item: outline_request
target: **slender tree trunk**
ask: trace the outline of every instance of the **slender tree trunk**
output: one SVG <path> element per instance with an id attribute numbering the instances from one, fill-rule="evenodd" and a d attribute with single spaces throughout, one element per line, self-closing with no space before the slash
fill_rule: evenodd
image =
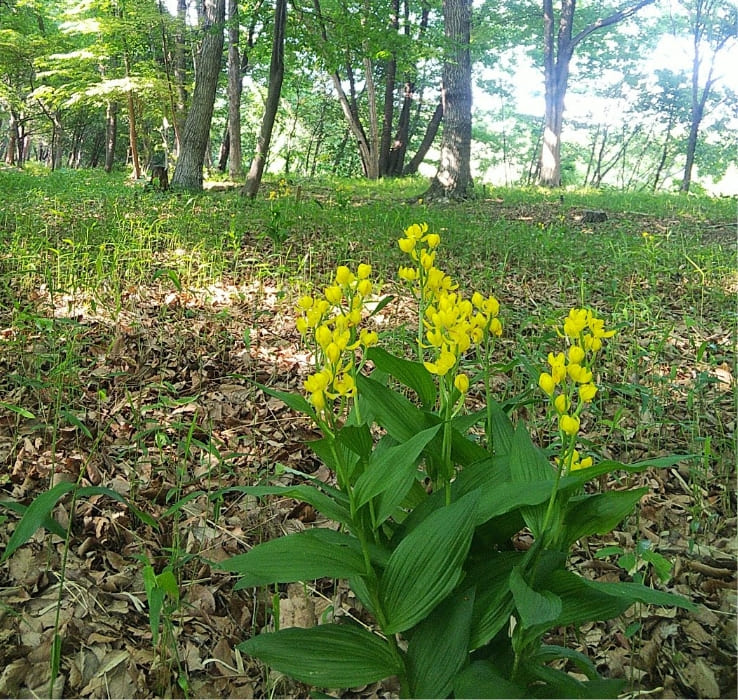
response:
<path id="1" fill-rule="evenodd" d="M 228 40 L 228 93 L 229 101 L 228 120 L 230 141 L 229 142 L 229 177 L 233 180 L 239 179 L 242 175 L 241 128 L 241 119 L 240 114 L 242 87 L 241 62 L 239 48 L 239 19 L 238 0 L 228 0 L 228 15 L 229 19 Z"/>
<path id="2" fill-rule="evenodd" d="M 218 166 L 218 172 L 225 173 L 228 163 L 230 151 L 230 144 L 231 140 L 230 135 L 230 130 L 228 125 L 225 125 L 224 131 L 219 152 Z"/>
<path id="3" fill-rule="evenodd" d="M 175 156 L 179 156 L 181 145 L 182 132 L 186 121 L 188 104 L 187 81 L 186 38 L 187 31 L 186 18 L 188 6 L 188 0 L 178 0 L 177 9 L 174 57 L 174 72 L 177 96 L 173 114 L 175 137 Z"/>
<path id="4" fill-rule="evenodd" d="M 117 139 L 117 125 L 118 103 L 114 101 L 108 101 L 106 106 L 105 157 L 105 172 L 109 173 L 113 170 L 115 155 L 115 150 Z"/>
<path id="5" fill-rule="evenodd" d="M 446 40 L 449 46 L 449 55 L 444 59 L 442 84 L 443 128 L 439 169 L 428 191 L 423 195 L 424 199 L 444 198 L 462 199 L 468 196 L 472 187 L 471 166 L 471 133 L 472 129 L 471 110 L 472 105 L 470 39 L 472 0 L 444 0 L 443 7 Z"/>
<path id="6" fill-rule="evenodd" d="M 172 187 L 191 190 L 201 190 L 203 182 L 203 166 L 208 143 L 216 90 L 220 71 L 224 40 L 223 33 L 223 25 L 225 18 L 225 0 L 204 0 L 203 38 L 197 62 L 195 84 L 191 106 L 188 112 L 182 135 L 181 151 L 171 183 Z"/>
<path id="7" fill-rule="evenodd" d="M 424 160 L 437 135 L 441 123 L 443 118 L 443 110 L 442 103 L 439 102 L 429 122 L 423 139 L 417 151 L 413 157 L 403 169 L 402 175 L 412 175 L 417 173 L 419 166 Z"/>
<path id="8" fill-rule="evenodd" d="M 274 31 L 270 69 L 269 85 L 264 115 L 257 143 L 256 153 L 250 167 L 243 193 L 252 198 L 256 196 L 260 185 L 269 148 L 274 124 L 281 94 L 281 90 L 284 74 L 284 50 L 286 23 L 286 8 L 287 0 L 276 0 L 275 11 Z"/>
<path id="9" fill-rule="evenodd" d="M 544 186 L 555 187 L 561 186 L 561 135 L 562 131 L 565 99 L 567 93 L 571 59 L 576 46 L 593 32 L 612 25 L 632 15 L 655 0 L 639 0 L 630 6 L 616 11 L 604 18 L 598 19 L 573 36 L 573 28 L 576 0 L 561 0 L 557 34 L 555 38 L 556 23 L 552 0 L 542 0 L 544 35 L 543 43 L 544 57 L 545 107 L 544 131 L 538 166 L 538 182 Z"/>
<path id="10" fill-rule="evenodd" d="M 16 164 L 16 156 L 20 143 L 18 120 L 18 116 L 15 111 L 16 110 L 11 109 L 8 130 L 8 140 L 7 149 L 5 157 L 5 163 L 12 166 Z"/>

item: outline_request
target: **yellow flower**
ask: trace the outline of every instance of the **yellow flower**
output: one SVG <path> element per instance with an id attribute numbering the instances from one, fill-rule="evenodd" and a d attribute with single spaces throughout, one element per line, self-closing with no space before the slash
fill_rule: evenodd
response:
<path id="1" fill-rule="evenodd" d="M 597 387 L 592 383 L 586 383 L 579 386 L 578 393 L 579 397 L 581 401 L 587 403 L 592 401 L 597 391 Z"/>
<path id="2" fill-rule="evenodd" d="M 563 351 L 554 356 L 553 352 L 548 354 L 548 363 L 552 369 L 551 374 L 555 383 L 557 384 L 564 380 L 566 376 L 566 361 Z"/>
<path id="3" fill-rule="evenodd" d="M 360 333 L 360 337 L 359 339 L 361 344 L 368 348 L 377 344 L 378 344 L 378 334 L 373 331 L 369 331 L 366 329 L 362 329 Z"/>
<path id="4" fill-rule="evenodd" d="M 341 285 L 346 285 L 350 284 L 354 281 L 355 277 L 348 267 L 342 265 L 337 268 L 336 273 L 336 282 Z"/>
<path id="5" fill-rule="evenodd" d="M 573 436 L 578 433 L 580 426 L 579 418 L 575 416 L 571 416 L 567 414 L 564 414 L 559 417 L 559 426 L 561 430 L 569 436 Z"/>
<path id="6" fill-rule="evenodd" d="M 409 226 L 404 232 L 406 237 L 411 239 L 414 241 L 419 241 L 427 231 L 428 227 L 427 223 L 423 223 L 419 224 L 416 223 Z"/>
<path id="7" fill-rule="evenodd" d="M 308 328 L 308 323 L 306 318 L 303 316 L 297 318 L 295 324 L 296 328 L 300 334 L 304 336 Z"/>
<path id="8" fill-rule="evenodd" d="M 556 384 L 552 376 L 548 373 L 544 372 L 540 374 L 538 382 L 539 386 L 547 395 L 551 396 L 555 390 Z"/>
<path id="9" fill-rule="evenodd" d="M 588 369 L 577 364 L 568 364 L 567 371 L 568 375 L 577 383 L 584 384 L 591 382 L 592 378 L 592 372 Z"/>
<path id="10" fill-rule="evenodd" d="M 564 325 L 564 332 L 567 337 L 574 339 L 578 339 L 583 330 L 587 326 L 588 318 L 588 311 L 585 309 L 571 309 L 568 316 L 565 320 Z"/>
<path id="11" fill-rule="evenodd" d="M 339 346 L 335 342 L 331 342 L 324 350 L 326 356 L 331 363 L 335 366 L 340 358 L 342 352 Z"/>
<path id="12" fill-rule="evenodd" d="M 299 298 L 298 304 L 298 308 L 304 311 L 308 310 L 313 306 L 314 302 L 313 296 L 305 295 Z"/>
<path id="13" fill-rule="evenodd" d="M 332 373 L 326 367 L 320 371 L 309 376 L 304 382 L 304 387 L 306 391 L 312 394 L 324 391 L 329 386 L 332 379 Z"/>
<path id="14" fill-rule="evenodd" d="M 489 331 L 491 335 L 498 337 L 502 336 L 503 331 L 501 322 L 495 317 L 490 323 Z"/>
<path id="15" fill-rule="evenodd" d="M 355 383 L 353 377 L 347 373 L 342 373 L 337 376 L 334 381 L 334 387 L 335 391 L 338 396 L 354 396 L 356 393 Z"/>
<path id="16" fill-rule="evenodd" d="M 414 239 L 408 238 L 403 238 L 398 240 L 398 244 L 401 250 L 409 255 L 414 249 L 416 243 Z"/>
<path id="17" fill-rule="evenodd" d="M 357 285 L 357 290 L 358 294 L 364 297 L 368 296 L 372 290 L 372 284 L 370 280 L 366 279 L 360 279 Z"/>
<path id="18" fill-rule="evenodd" d="M 467 375 L 463 373 L 456 374 L 454 381 L 454 385 L 458 391 L 462 394 L 466 394 L 469 388 L 469 380 Z"/>
<path id="19" fill-rule="evenodd" d="M 409 281 L 413 281 L 417 279 L 418 273 L 416 269 L 411 267 L 400 267 L 398 271 L 398 276 L 402 279 Z"/>
<path id="20" fill-rule="evenodd" d="M 440 235 L 433 233 L 425 236 L 423 240 L 427 245 L 431 249 L 435 249 L 440 243 Z"/>
<path id="21" fill-rule="evenodd" d="M 341 287 L 337 285 L 333 285 L 325 288 L 324 293 L 325 298 L 332 304 L 337 305 L 342 301 L 343 293 Z"/>
<path id="22" fill-rule="evenodd" d="M 576 345 L 572 345 L 569 349 L 568 354 L 568 358 L 570 363 L 575 364 L 581 364 L 585 357 L 585 352 L 580 346 Z"/>
<path id="23" fill-rule="evenodd" d="M 361 280 L 367 279 L 371 274 L 372 269 L 370 264 L 363 263 L 358 265 L 357 272 L 357 277 Z"/>
<path id="24" fill-rule="evenodd" d="M 425 362 L 423 363 L 425 367 L 430 373 L 443 376 L 456 365 L 456 356 L 451 352 L 445 349 L 440 352 L 437 362 Z"/>
<path id="25" fill-rule="evenodd" d="M 566 413 L 570 406 L 570 401 L 565 394 L 559 394 L 554 401 L 554 405 L 557 411 L 560 415 Z"/>
<path id="26" fill-rule="evenodd" d="M 317 343 L 320 347 L 324 349 L 332 342 L 333 338 L 333 334 L 329 327 L 325 325 L 322 325 L 315 329 L 315 339 Z"/>
<path id="27" fill-rule="evenodd" d="M 435 258 L 435 251 L 429 253 L 423 250 L 420 255 L 420 264 L 425 270 L 429 270 L 434 264 Z"/>

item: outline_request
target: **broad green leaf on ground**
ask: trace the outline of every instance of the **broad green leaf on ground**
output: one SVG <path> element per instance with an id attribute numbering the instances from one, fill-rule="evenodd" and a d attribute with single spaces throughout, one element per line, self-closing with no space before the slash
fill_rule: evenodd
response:
<path id="1" fill-rule="evenodd" d="M 552 592 L 545 590 L 539 592 L 530 587 L 523 577 L 519 567 L 515 567 L 509 577 L 510 587 L 523 629 L 550 625 L 561 615 L 562 605 L 561 599 Z"/>
<path id="2" fill-rule="evenodd" d="M 378 369 L 392 376 L 403 384 L 416 392 L 424 408 L 429 409 L 435 405 L 436 399 L 436 385 L 431 375 L 420 362 L 414 361 L 394 356 L 382 348 L 376 346 L 367 350 L 367 358 L 374 363 Z"/>
<path id="3" fill-rule="evenodd" d="M 347 688 L 368 684 L 401 673 L 402 665 L 398 655 L 393 654 L 386 640 L 364 629 L 351 625 L 327 624 L 308 629 L 290 628 L 273 633 L 259 635 L 237 645 L 239 650 L 260 659 L 273 668 L 295 679 L 318 687 Z"/>
<path id="4" fill-rule="evenodd" d="M 215 564 L 215 568 L 239 574 L 240 578 L 235 587 L 239 589 L 268 584 L 311 580 L 322 577 L 345 578 L 365 575 L 365 565 L 358 540 L 350 535 L 323 528 L 316 528 L 311 530 L 287 535 L 258 545 L 248 552 Z"/>

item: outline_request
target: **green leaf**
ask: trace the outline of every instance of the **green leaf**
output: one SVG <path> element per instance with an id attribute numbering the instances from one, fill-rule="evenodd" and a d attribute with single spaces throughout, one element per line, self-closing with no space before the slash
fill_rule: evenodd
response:
<path id="1" fill-rule="evenodd" d="M 71 425 L 79 429 L 84 435 L 90 439 L 94 439 L 90 431 L 86 425 L 72 412 L 68 410 L 62 409 L 59 414 Z"/>
<path id="2" fill-rule="evenodd" d="M 486 644 L 507 624 L 514 609 L 514 603 L 509 583 L 510 572 L 523 561 L 525 554 L 521 552 L 490 552 L 484 560 L 476 564 L 468 571 L 467 578 L 471 583 L 476 585 L 476 594 L 470 648 L 476 649 Z"/>
<path id="3" fill-rule="evenodd" d="M 562 546 L 568 548 L 571 544 L 585 536 L 596 533 L 603 534 L 610 532 L 627 516 L 632 512 L 635 505 L 648 490 L 648 487 L 625 491 L 614 491 L 571 498 L 567 504 L 564 516 L 564 529 Z"/>
<path id="4" fill-rule="evenodd" d="M 495 455 L 508 455 L 511 451 L 515 430 L 508 416 L 497 402 L 490 399 L 490 407 L 492 419 L 491 425 L 492 431 L 492 442 Z"/>
<path id="5" fill-rule="evenodd" d="M 454 698 L 523 698 L 530 697 L 527 689 L 519 686 L 502 676 L 493 664 L 489 661 L 475 661 L 460 673 L 454 681 Z"/>
<path id="6" fill-rule="evenodd" d="M 38 495 L 27 508 L 8 541 L 0 562 L 4 562 L 21 546 L 27 542 L 44 523 L 60 498 L 74 489 L 77 484 L 69 482 L 61 482 L 48 490 Z"/>
<path id="7" fill-rule="evenodd" d="M 562 608 L 562 600 L 552 592 L 546 590 L 539 592 L 530 587 L 524 579 L 520 571 L 520 567 L 515 567 L 510 574 L 510 586 L 523 629 L 528 629 L 532 627 L 549 626 L 560 616 Z"/>
<path id="8" fill-rule="evenodd" d="M 348 526 L 352 523 L 346 496 L 339 491 L 323 484 L 319 488 L 306 484 L 300 484 L 293 486 L 242 486 L 230 487 L 213 492 L 210 496 L 211 500 L 219 497 L 226 493 L 235 491 L 258 497 L 270 495 L 279 495 L 308 503 L 330 519 Z M 165 514 L 173 512 L 187 497 L 172 505 Z"/>
<path id="9" fill-rule="evenodd" d="M 367 358 L 372 361 L 379 370 L 388 374 L 415 391 L 422 405 L 426 408 L 431 408 L 435 405 L 437 397 L 436 384 L 432 376 L 427 370 L 422 363 L 394 356 L 376 345 L 367 351 Z"/>
<path id="10" fill-rule="evenodd" d="M 554 475 L 554 470 L 542 452 L 533 444 L 529 435 L 523 424 L 519 423 L 515 431 L 510 450 L 510 470 L 513 483 L 534 484 L 551 481 Z M 541 504 L 524 508 L 521 511 L 526 524 L 531 530 L 536 539 L 540 537 L 544 519 L 548 504 L 542 503 Z M 555 504 L 552 522 L 559 522 L 557 511 L 559 506 Z"/>
<path id="11" fill-rule="evenodd" d="M 308 629 L 288 628 L 275 633 L 259 635 L 237 645 L 239 650 L 260 659 L 273 668 L 299 681 L 315 686 L 333 688 L 347 688 L 375 682 L 402 672 L 400 660 L 392 652 L 386 640 L 361 628 L 351 625 L 327 624 Z"/>
<path id="12" fill-rule="evenodd" d="M 601 589 L 601 583 L 594 588 L 589 587 L 586 580 L 570 571 L 560 570 L 553 573 L 547 580 L 547 587 L 558 596 L 562 603 L 562 608 L 555 625 L 578 624 L 593 621 L 602 621 L 612 619 L 620 615 L 634 602 L 632 599 L 618 598 Z"/>
<path id="13" fill-rule="evenodd" d="M 582 579 L 587 588 L 605 593 L 613 597 L 620 598 L 632 602 L 638 602 L 666 607 L 678 607 L 689 610 L 696 610 L 697 606 L 693 602 L 682 596 L 652 589 L 642 584 L 633 582 L 601 583 Z"/>
<path id="14" fill-rule="evenodd" d="M 379 588 L 386 618 L 385 632 L 391 634 L 408 629 L 427 616 L 430 612 L 458 583 L 474 529 L 477 494 L 471 493 L 457 501 L 433 512 L 404 538 L 393 552 L 381 579 Z"/>
<path id="15" fill-rule="evenodd" d="M 48 531 L 62 538 L 66 537 L 66 530 L 54 519 L 50 516 L 48 516 L 42 521 L 42 526 Z M 9 500 L 0 500 L 0 506 L 12 511 L 22 516 L 26 511 L 28 507 L 15 501 Z"/>
<path id="16" fill-rule="evenodd" d="M 314 408 L 303 395 L 276 390 L 260 383 L 252 382 L 267 394 L 282 401 L 290 408 L 317 420 Z"/>
<path id="17" fill-rule="evenodd" d="M 450 597 L 440 603 L 426 619 L 422 621 L 412 630 L 407 651 L 407 667 L 411 696 L 418 698 L 447 698 L 453 686 L 453 679 L 467 661 L 468 655 L 468 645 L 474 605 L 475 591 L 473 587 L 461 592 L 453 592 Z"/>
<path id="18" fill-rule="evenodd" d="M 36 416 L 32 413 L 24 408 L 16 405 L 5 402 L 0 401 L 0 407 L 10 411 L 14 412 L 22 417 L 29 419 L 34 419 Z"/>
<path id="19" fill-rule="evenodd" d="M 232 572 L 242 575 L 234 588 L 239 589 L 267 584 L 311 580 L 324 577 L 337 578 L 346 578 L 366 575 L 364 560 L 358 540 L 350 535 L 323 528 L 317 528 L 288 535 L 258 545 L 248 552 L 213 565 L 218 569 Z"/>
<path id="20" fill-rule="evenodd" d="M 369 406 L 378 424 L 385 428 L 392 437 L 399 443 L 405 442 L 421 431 L 432 426 L 425 414 L 410 401 L 403 396 L 374 380 L 361 374 L 357 378 L 357 386 L 360 395 Z M 436 416 L 435 422 L 441 422 Z"/>
<path id="21" fill-rule="evenodd" d="M 399 503 L 401 503 L 412 484 L 417 470 L 416 463 L 424 448 L 437 433 L 441 425 L 437 425 L 421 432 L 402 444 L 379 451 L 375 451 L 370 459 L 365 472 L 360 476 L 355 485 L 354 496 L 357 509 L 380 494 L 386 494 L 392 497 L 383 501 L 382 513 L 376 513 L 376 524 L 379 524 L 392 514 Z"/>

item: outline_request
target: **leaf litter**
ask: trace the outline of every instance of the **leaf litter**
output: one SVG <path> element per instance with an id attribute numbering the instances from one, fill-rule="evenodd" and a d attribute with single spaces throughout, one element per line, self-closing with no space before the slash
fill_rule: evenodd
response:
<path id="1" fill-rule="evenodd" d="M 2 329 L 0 335 L 12 349 L 0 361 L 9 391 L 0 410 L 1 499 L 26 504 L 50 486 L 64 481 L 113 489 L 134 504 L 137 511 L 100 493 L 74 502 L 67 494 L 52 513 L 64 529 L 72 518 L 68 553 L 60 536 L 40 531 L 0 566 L 0 697 L 48 696 L 55 630 L 62 639 L 60 674 L 51 692 L 56 697 L 182 697 L 303 697 L 307 688 L 272 673 L 234 648 L 245 638 L 275 624 L 273 595 L 279 597 L 279 625 L 308 626 L 344 616 L 372 624 L 345 583 L 325 580 L 264 590 L 233 590 L 235 580 L 210 566 L 265 540 L 312 526 L 323 517 L 307 505 L 283 497 L 257 498 L 240 493 L 238 486 L 295 482 L 294 471 L 330 478 L 305 443 L 318 437 L 311 423 L 263 392 L 257 384 L 298 392 L 310 363 L 292 323 L 294 299 L 289 290 L 262 280 L 174 290 L 159 283 L 128 289 L 112 316 L 81 294 L 55 298 L 41 289 L 33 302 L 54 331 L 38 324 Z M 642 541 L 675 563 L 667 588 L 701 603 L 696 612 L 633 607 L 621 619 L 584 626 L 574 638 L 571 629 L 552 630 L 550 643 L 573 644 L 590 656 L 604 675 L 629 679 L 633 697 L 731 697 L 735 687 L 736 515 L 730 474 L 715 478 L 715 470 L 730 470 L 731 456 L 705 452 L 701 472 L 694 464 L 632 476 L 651 488 L 637 516 L 602 538 L 583 542 L 572 558 L 572 567 L 599 581 L 619 580 L 624 574 L 615 557 L 597 558 L 595 552 L 606 545 L 630 553 Z M 685 323 L 683 284 L 668 279 L 670 305 L 661 307 L 659 323 L 631 328 L 642 350 L 633 362 L 617 361 L 633 349 L 616 339 L 609 358 L 609 395 L 602 419 L 587 426 L 585 437 L 601 447 L 601 457 L 633 461 L 680 451 L 694 443 L 691 407 L 699 401 L 700 433 L 734 446 L 735 396 L 733 329 Z M 180 603 L 171 610 L 157 646 L 153 642 L 143 571 L 144 561 L 158 573 L 173 567 L 179 584 Z M 534 309 L 563 295 L 551 280 L 508 274 L 496 293 L 506 306 Z M 512 338 L 538 340 L 541 329 L 522 316 L 513 319 L 500 353 L 512 363 L 518 350 Z M 392 680 L 343 693 L 343 697 L 397 697 Z M 18 516 L 4 508 L 0 543 L 6 546 Z M 509 396 L 524 387 L 504 374 L 496 380 Z M 386 315 L 396 323 L 411 322 L 400 302 Z M 638 293 L 653 294 L 634 278 Z M 547 223 L 540 211 L 524 215 Z"/>

